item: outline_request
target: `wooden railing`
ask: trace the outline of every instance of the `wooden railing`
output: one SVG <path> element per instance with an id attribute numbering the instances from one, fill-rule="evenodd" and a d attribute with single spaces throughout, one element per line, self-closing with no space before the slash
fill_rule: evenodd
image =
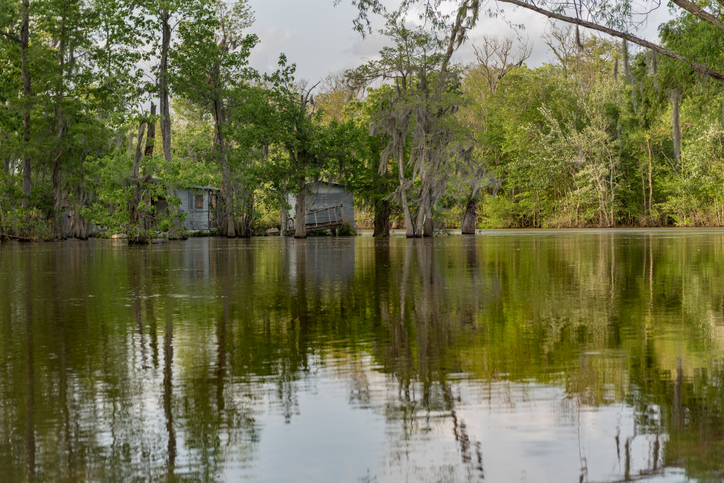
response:
<path id="1" fill-rule="evenodd" d="M 340 227 L 347 224 L 345 213 L 342 204 L 339 205 L 310 211 L 305 214 L 305 219 L 312 215 L 315 219 L 306 223 L 306 228 L 317 229 L 327 229 Z M 290 218 L 288 221 L 287 235 L 294 235 L 294 230 L 295 220 Z M 328 216 L 324 217 L 319 214 L 327 211 Z"/>
<path id="2" fill-rule="evenodd" d="M 307 212 L 305 217 L 306 221 L 306 227 L 311 228 L 322 229 L 335 227 L 345 225 L 347 222 L 342 204 L 336 206 L 324 208 Z M 314 221 L 309 221 L 309 216 L 313 216 Z M 322 216 L 321 214 L 326 212 L 327 216 Z M 322 221 L 318 221 L 320 217 Z"/>

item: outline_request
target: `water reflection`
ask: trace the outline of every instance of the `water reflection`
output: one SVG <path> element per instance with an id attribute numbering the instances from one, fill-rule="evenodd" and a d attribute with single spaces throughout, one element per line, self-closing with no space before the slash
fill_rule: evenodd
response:
<path id="1" fill-rule="evenodd" d="M 204 480 L 250 478 L 257 481 L 313 480 L 318 481 L 622 481 L 645 478 L 649 481 L 719 480 L 724 474 L 724 367 L 721 348 L 724 337 L 724 231 L 666 231 L 494 232 L 486 236 L 427 239 L 264 239 L 246 240 L 196 239 L 164 246 L 133 247 L 107 242 L 0 246 L 0 357 L 6 363 L 0 377 L 0 479 L 6 481 Z"/>

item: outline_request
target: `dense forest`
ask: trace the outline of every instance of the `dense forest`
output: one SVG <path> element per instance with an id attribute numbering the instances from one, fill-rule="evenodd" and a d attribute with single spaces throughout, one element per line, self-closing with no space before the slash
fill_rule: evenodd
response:
<path id="1" fill-rule="evenodd" d="M 557 62 L 529 69 L 530 44 L 523 40 L 467 36 L 479 14 L 478 2 L 460 1 L 456 17 L 431 12 L 433 20 L 416 28 L 400 11 L 384 14 L 387 45 L 376 59 L 347 72 L 333 73 L 317 85 L 296 79 L 294 61 L 281 55 L 276 72 L 260 73 L 249 65 L 248 58 L 260 39 L 248 33 L 255 17 L 246 0 L 151 0 L 131 4 L 115 0 L 1 0 L 0 21 L 0 239 L 88 238 L 100 227 L 105 234 L 126 233 L 131 241 L 145 242 L 162 233 L 170 237 L 184 237 L 177 188 L 208 185 L 221 187 L 217 209 L 221 235 L 248 237 L 282 223 L 290 194 L 303 201 L 316 180 L 335 181 L 354 190 L 361 225 L 384 237 L 394 225 L 404 228 L 408 237 L 429 236 L 443 228 L 462 228 L 463 234 L 488 227 L 724 226 L 724 108 L 722 82 L 722 28 L 718 3 L 704 2 L 702 8 L 681 0 L 681 12 L 659 28 L 661 45 L 651 45 L 627 34 L 603 37 L 577 27 L 597 27 L 592 22 L 541 12 L 565 23 L 550 24 L 544 40 Z M 356 27 L 364 33 L 368 12 L 381 13 L 377 1 L 361 1 Z M 456 61 L 455 52 L 464 41 L 473 45 L 477 61 L 464 65 Z M 297 203 L 297 219 L 304 216 L 304 203 Z M 160 199 L 167 200 L 169 209 L 156 210 Z M 294 236 L 306 237 L 303 223 Z"/>

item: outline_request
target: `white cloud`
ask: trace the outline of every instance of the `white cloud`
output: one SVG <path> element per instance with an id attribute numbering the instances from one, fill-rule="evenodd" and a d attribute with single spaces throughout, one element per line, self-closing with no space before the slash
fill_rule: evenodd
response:
<path id="1" fill-rule="evenodd" d="M 329 73 L 355 67 L 370 59 L 376 58 L 379 51 L 385 44 L 385 39 L 376 33 L 364 38 L 352 29 L 356 11 L 350 0 L 345 0 L 336 8 L 331 0 L 249 0 L 258 20 L 252 29 L 259 36 L 261 43 L 254 51 L 251 58 L 252 65 L 261 71 L 271 71 L 276 68 L 279 54 L 286 54 L 288 61 L 297 65 L 297 78 L 315 81 L 322 79 Z M 528 64 L 532 68 L 552 60 L 545 42 L 538 41 L 548 25 L 548 19 L 533 12 L 502 5 L 497 17 L 482 17 L 478 26 L 471 32 L 470 39 L 456 55 L 455 61 L 465 63 L 474 61 L 472 45 L 484 35 L 503 37 L 528 37 L 533 45 L 533 52 Z M 670 17 L 665 8 L 661 8 L 652 14 L 641 36 L 653 40 L 657 40 L 657 25 Z M 373 19 L 375 29 L 382 25 L 381 19 Z M 512 28 L 511 24 L 524 26 L 523 30 Z"/>

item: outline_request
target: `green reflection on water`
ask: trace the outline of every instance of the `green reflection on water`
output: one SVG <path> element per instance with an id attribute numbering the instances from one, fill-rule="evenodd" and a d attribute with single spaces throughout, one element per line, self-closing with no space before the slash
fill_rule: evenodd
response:
<path id="1" fill-rule="evenodd" d="M 105 241 L 0 246 L 0 359 L 0 478 L 4 481 L 190 481 L 237 477 L 325 481 L 463 480 L 521 478 L 517 471 L 538 453 L 552 476 L 614 481 L 648 474 L 665 479 L 666 467 L 682 467 L 688 476 L 706 481 L 724 477 L 724 369 L 721 346 L 724 335 L 724 230 L 641 231 L 491 232 L 483 236 L 423 240 L 354 238 L 225 240 L 197 239 L 162 246 L 132 247 Z M 545 455 L 545 445 L 578 444 L 582 457 L 564 461 L 565 469 Z M 496 459 L 496 430 L 505 431 L 508 447 L 528 451 L 526 458 Z M 352 428 L 336 434 L 335 414 Z M 292 444 L 296 429 L 308 427 L 299 445 Z M 542 435 L 543 450 L 529 441 L 533 434 Z M 320 458 L 316 470 L 306 467 L 304 459 Z M 514 422 L 532 414 L 531 426 Z M 623 421 L 611 427 L 609 415 Z"/>

